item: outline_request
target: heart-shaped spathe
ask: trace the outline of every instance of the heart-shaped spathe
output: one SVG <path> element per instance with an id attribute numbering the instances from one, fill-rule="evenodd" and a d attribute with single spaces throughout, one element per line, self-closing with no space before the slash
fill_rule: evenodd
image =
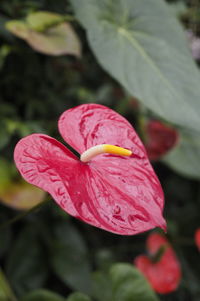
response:
<path id="1" fill-rule="evenodd" d="M 117 113 L 105 106 L 94 104 L 84 104 L 68 110 L 62 114 L 59 120 L 59 130 L 65 141 L 81 154 L 92 146 L 103 144 L 110 144 L 129 149 L 134 154 L 130 157 L 125 157 L 108 154 L 102 154 L 94 158 L 88 163 L 83 163 L 71 151 L 58 141 L 46 135 L 40 134 L 33 134 L 20 140 L 16 146 L 14 156 L 17 167 L 22 175 L 28 182 L 37 186 L 50 193 L 60 207 L 71 215 L 99 228 L 122 235 L 131 235 L 146 231 L 157 226 L 165 229 L 166 224 L 162 214 L 164 202 L 163 192 L 160 183 L 149 162 L 143 145 L 129 122 Z"/>
<path id="2" fill-rule="evenodd" d="M 154 257 L 161 247 L 165 247 L 165 248 L 161 257 L 158 261 L 154 262 L 148 257 L 144 255 L 140 255 L 136 257 L 134 262 L 138 269 L 142 272 L 149 282 L 155 291 L 161 294 L 165 294 L 170 293 L 176 290 L 180 282 L 181 278 L 181 269 L 177 258 L 175 253 L 165 237 L 157 233 L 153 233 L 148 236 L 147 242 L 147 249 L 150 255 Z"/>

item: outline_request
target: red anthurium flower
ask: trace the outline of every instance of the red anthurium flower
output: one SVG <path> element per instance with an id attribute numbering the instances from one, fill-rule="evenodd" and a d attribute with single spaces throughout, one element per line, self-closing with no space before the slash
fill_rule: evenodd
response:
<path id="1" fill-rule="evenodd" d="M 145 231 L 158 226 L 165 229 L 166 225 L 162 216 L 163 202 L 163 193 L 159 182 L 149 162 L 144 148 L 136 133 L 127 120 L 112 110 L 104 106 L 95 104 L 85 104 L 65 111 L 61 116 L 58 124 L 60 132 L 65 141 L 81 154 L 81 158 L 76 157 L 73 153 L 58 141 L 46 135 L 40 134 L 34 134 L 21 139 L 15 148 L 14 157 L 17 166 L 22 176 L 29 182 L 49 192 L 61 208 L 70 214 L 90 224 L 108 231 L 124 235 L 130 235 Z"/>
<path id="2" fill-rule="evenodd" d="M 155 291 L 161 294 L 166 294 L 172 292 L 176 290 L 180 282 L 181 276 L 181 271 L 179 263 L 175 253 L 165 237 L 157 233 L 153 233 L 148 236 L 147 242 L 147 247 L 150 257 L 143 255 L 138 256 L 135 260 L 135 264 L 139 270 L 143 273 Z"/>
<path id="3" fill-rule="evenodd" d="M 195 242 L 200 252 L 200 228 L 198 228 L 195 232 Z"/>
<path id="4" fill-rule="evenodd" d="M 147 123 L 146 128 L 147 141 L 145 146 L 150 160 L 156 160 L 160 159 L 160 157 L 164 155 L 177 144 L 179 135 L 177 131 L 173 128 L 168 126 L 157 120 L 152 120 Z"/>

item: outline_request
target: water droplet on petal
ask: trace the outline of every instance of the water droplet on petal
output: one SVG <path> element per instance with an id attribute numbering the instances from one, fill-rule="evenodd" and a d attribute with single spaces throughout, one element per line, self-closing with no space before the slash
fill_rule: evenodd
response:
<path id="1" fill-rule="evenodd" d="M 117 204 L 114 208 L 114 214 L 116 214 L 116 215 L 120 214 L 121 210 L 121 209 Z"/>

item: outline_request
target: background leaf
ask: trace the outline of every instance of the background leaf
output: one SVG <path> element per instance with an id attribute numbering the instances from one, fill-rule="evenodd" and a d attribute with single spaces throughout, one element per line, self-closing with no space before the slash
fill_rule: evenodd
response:
<path id="1" fill-rule="evenodd" d="M 98 301 L 101 301 L 102 299 L 106 301 L 111 301 L 112 299 L 113 292 L 112 291 L 112 285 L 111 280 L 107 272 L 97 271 L 93 273 L 93 294 Z"/>
<path id="2" fill-rule="evenodd" d="M 192 178 L 200 179 L 200 164 L 196 164 L 199 160 L 200 156 L 200 134 L 197 132 L 193 131 L 180 130 L 179 133 L 180 133 L 180 137 L 178 145 L 173 149 L 165 156 L 164 157 L 162 161 L 164 162 L 177 172 L 185 176 Z"/>
<path id="3" fill-rule="evenodd" d="M 5 26 L 7 30 L 8 30 L 12 33 L 18 37 L 23 39 L 27 39 L 29 34 L 29 30 L 28 27 L 25 22 L 21 21 L 13 20 L 14 21 L 10 21 L 6 22 Z"/>
<path id="4" fill-rule="evenodd" d="M 0 193 L 0 202 L 1 202 L 6 205 L 18 210 L 28 210 L 33 207 L 44 201 L 46 194 L 43 190 L 39 189 L 38 188 L 23 181 L 16 183 L 13 181 L 11 181 L 8 186 L 5 187 L 5 190 Z"/>
<path id="5" fill-rule="evenodd" d="M 10 253 L 6 266 L 6 274 L 8 277 L 13 288 L 17 295 L 22 295 L 31 290 L 38 288 L 42 286 L 47 276 L 47 272 L 43 256 L 42 249 L 39 243 L 37 235 L 35 229 L 31 227 L 27 227 L 24 231 L 21 232 L 15 244 Z"/>
<path id="6" fill-rule="evenodd" d="M 74 293 L 68 297 L 66 301 L 91 301 L 91 299 L 87 296 L 81 293 Z"/>
<path id="7" fill-rule="evenodd" d="M 125 263 L 117 263 L 112 265 L 109 273 L 101 272 L 96 272 L 94 275 L 94 295 L 99 301 L 103 300 L 108 301 L 158 301 L 158 299 L 145 278 L 143 276 L 133 265 Z"/>
<path id="8" fill-rule="evenodd" d="M 0 184 L 0 188 L 13 179 L 18 179 L 16 173 L 9 175 L 13 167 L 13 151 L 18 139 L 33 133 L 43 133 L 61 140 L 57 127 L 57 120 L 62 112 L 80 104 L 93 102 L 109 106 L 129 120 L 136 130 L 140 128 L 140 116 L 153 119 L 158 117 L 147 109 L 132 96 L 135 92 L 129 86 L 129 93 L 118 83 L 108 73 L 104 71 L 94 56 L 86 38 L 86 34 L 77 18 L 72 24 L 81 41 L 83 52 L 81 60 L 69 55 L 58 56 L 44 55 L 28 46 L 26 42 L 18 38 L 5 28 L 5 23 L 11 20 L 21 20 L 30 29 L 26 18 L 36 13 L 52 12 L 64 18 L 70 15 L 75 18 L 70 0 L 0 0 L 0 92 Z M 94 284 L 89 295 L 92 301 L 113 301 L 115 288 L 117 297 L 127 295 L 133 301 L 132 289 L 133 281 L 128 279 L 127 288 L 124 281 L 119 294 L 110 277 L 109 270 L 113 262 L 132 262 L 136 256 L 144 252 L 146 238 L 149 233 L 128 237 L 118 236 L 87 225 L 68 215 L 52 201 L 40 209 L 28 214 L 14 223 L 8 224 L 14 219 L 23 215 L 0 203 L 0 224 L 4 225 L 0 233 L 0 257 L 1 267 L 12 289 L 17 295 L 17 299 L 25 298 L 33 291 L 43 288 L 63 296 L 64 300 L 70 297 L 75 286 L 84 287 L 85 275 L 81 270 L 82 264 L 74 259 L 79 253 L 92 271 L 92 284 L 88 283 L 88 290 Z M 123 27 L 126 19 L 123 8 L 127 4 L 135 7 L 128 9 L 128 15 L 133 16 L 135 22 L 128 24 L 128 28 L 143 29 L 148 36 L 153 37 L 153 42 L 162 41 L 173 49 L 177 50 L 185 57 L 190 55 L 184 33 L 172 14 L 179 15 L 186 32 L 193 33 L 195 45 L 200 37 L 200 0 L 194 0 L 116 0 L 86 1 L 78 1 L 80 5 L 76 10 L 84 11 L 82 18 L 91 32 L 96 31 L 96 35 L 88 35 L 95 40 L 100 36 L 105 38 L 99 46 L 98 53 L 107 45 L 105 56 L 108 67 L 104 65 L 105 70 L 119 67 L 119 72 L 124 72 L 124 80 L 130 85 L 133 80 L 140 84 L 140 90 L 149 94 L 141 99 L 143 103 L 155 100 L 155 106 L 159 106 L 166 100 L 162 110 L 169 105 L 168 97 L 154 97 L 158 84 L 153 82 L 154 74 L 150 74 L 151 79 L 147 81 L 146 63 L 143 71 L 144 75 L 140 73 L 140 60 L 133 71 L 123 67 L 123 56 L 118 63 L 118 52 L 122 50 L 126 55 L 125 61 L 131 64 L 129 57 L 129 46 L 119 43 L 111 50 L 111 32 L 115 32 L 115 23 Z M 187 152 L 182 156 L 183 162 L 179 161 L 180 154 L 176 156 L 172 165 L 175 171 L 177 161 L 184 177 L 167 167 L 162 161 L 152 163 L 161 182 L 165 196 L 165 214 L 168 226 L 168 236 L 178 254 L 183 272 L 183 278 L 179 289 L 170 295 L 159 295 L 161 301 L 200 301 L 200 269 L 199 252 L 194 241 L 195 230 L 199 227 L 200 213 L 200 194 L 198 177 L 199 159 L 198 151 L 192 151 L 187 143 Z M 195 73 L 188 67 L 184 88 L 193 93 L 200 99 L 199 88 L 189 84 L 194 81 L 200 82 Z M 179 73 L 174 74 L 173 68 L 168 74 L 176 85 L 189 60 L 185 59 L 180 64 Z M 72 243 L 73 250 L 68 246 L 72 239 L 67 228 L 72 224 L 83 243 Z M 156 63 L 167 67 L 170 60 L 175 60 L 173 51 Z M 198 133 L 193 133 L 184 130 L 185 136 L 195 135 L 190 145 L 198 149 Z M 32 30 L 39 34 L 43 33 L 44 25 L 43 19 L 41 24 L 32 25 Z M 182 114 L 182 105 L 178 108 L 182 123 L 193 118 L 186 113 Z M 184 10 L 170 7 L 171 13 L 166 7 L 165 2 L 184 5 Z M 158 59 L 158 52 L 164 51 L 152 43 L 152 58 Z M 59 261 L 59 272 L 54 269 L 55 257 L 61 254 L 63 259 Z M 186 161 L 190 162 L 190 178 L 186 178 Z M 172 115 L 178 114 L 173 104 L 169 106 Z M 68 263 L 72 256 L 74 253 L 72 268 Z M 187 102 L 193 104 L 192 96 L 187 98 Z M 187 158 L 192 154 L 196 161 Z M 73 279 L 68 279 L 72 269 Z M 9 162 L 2 169 L 3 161 Z M 100 7 L 98 13 L 96 18 L 96 7 Z M 196 179 L 191 179 L 195 171 Z M 117 41 L 123 40 L 121 34 Z M 85 251 L 80 251 L 82 244 Z M 181 138 L 178 146 L 183 144 Z M 176 90 L 181 89 L 177 84 Z M 197 66 L 199 72 L 199 60 Z M 26 229 L 27 235 L 23 234 Z"/>
<path id="9" fill-rule="evenodd" d="M 164 1 L 156 0 L 118 0 L 114 1 L 106 0 L 101 1 L 95 0 L 85 0 L 83 6 L 81 0 L 73 0 L 71 2 L 78 19 L 87 31 L 88 40 L 93 51 L 101 65 L 129 91 L 134 96 L 143 102 L 146 106 L 157 114 L 165 119 L 188 128 L 199 130 L 200 126 L 200 104 L 199 100 L 200 90 L 200 75 L 193 61 L 188 48 L 184 34 L 171 10 Z"/>
<path id="10" fill-rule="evenodd" d="M 65 221 L 65 222 L 55 226 L 54 233 L 55 237 L 52 243 L 52 265 L 55 272 L 65 283 L 69 285 L 76 290 L 88 293 L 91 291 L 91 270 L 90 264 L 88 260 L 88 253 L 86 245 L 78 230 L 71 225 Z"/>
<path id="11" fill-rule="evenodd" d="M 64 16 L 50 12 L 40 11 L 39 12 L 35 12 L 31 13 L 26 17 L 26 21 L 28 25 L 32 30 L 39 31 L 45 31 L 46 27 L 50 26 L 51 27 L 60 23 L 63 23 Z"/>
<path id="12" fill-rule="evenodd" d="M 23 39 L 35 50 L 45 54 L 52 55 L 60 55 L 69 54 L 74 55 L 79 57 L 81 54 L 81 49 L 80 42 L 76 34 L 73 29 L 69 23 L 63 21 L 63 16 L 58 14 L 47 12 L 35 12 L 28 15 L 25 21 L 12 20 L 6 23 L 6 28 L 11 32 L 17 36 Z"/>
<path id="13" fill-rule="evenodd" d="M 34 291 L 32 292 L 23 297 L 20 301 L 64 301 L 65 299 L 61 297 L 61 296 L 57 294 L 44 289 L 40 289 L 36 291 Z"/>
<path id="14" fill-rule="evenodd" d="M 5 276 L 1 270 L 0 268 L 0 300 L 3 301 L 17 301 L 17 300 L 14 295 L 11 289 L 9 284 L 8 283 L 6 278 L 5 277 Z"/>
<path id="15" fill-rule="evenodd" d="M 50 55 L 60 55 L 69 54 L 79 56 L 81 51 L 80 48 L 80 44 L 77 37 L 74 32 L 70 24 L 69 24 L 65 22 L 49 29 L 44 33 L 39 33 L 34 31 L 30 31 L 26 40 L 32 48 L 42 53 Z"/>
<path id="16" fill-rule="evenodd" d="M 14 165 L 4 159 L 0 158 L 0 202 L 15 209 L 20 210 L 27 210 L 35 206 L 44 201 L 46 194 L 44 191 L 26 182 L 20 178 L 16 169 Z"/>
<path id="17" fill-rule="evenodd" d="M 0 258 L 9 250 L 12 239 L 12 232 L 10 227 L 8 225 L 6 228 L 2 229 L 0 229 Z M 6 223 L 6 222 L 8 218 L 9 217 L 5 216 L 1 211 L 0 216 L 0 218 L 1 224 Z"/>
<path id="18" fill-rule="evenodd" d="M 158 299 L 148 283 L 141 273 L 132 265 L 128 264 L 119 263 L 114 265 L 111 269 L 110 274 L 113 286 L 113 296 L 114 294 L 113 300 L 116 301 L 158 301 Z"/>

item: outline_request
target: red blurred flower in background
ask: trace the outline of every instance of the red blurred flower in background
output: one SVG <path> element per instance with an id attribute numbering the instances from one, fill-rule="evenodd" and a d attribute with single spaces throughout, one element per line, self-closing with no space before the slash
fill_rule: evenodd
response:
<path id="1" fill-rule="evenodd" d="M 200 228 L 198 228 L 195 232 L 195 242 L 200 252 Z"/>
<path id="2" fill-rule="evenodd" d="M 28 182 L 37 186 L 50 193 L 60 207 L 71 215 L 97 227 L 119 234 L 128 235 L 139 233 L 158 226 L 165 229 L 166 224 L 162 214 L 164 200 L 161 186 L 149 162 L 143 145 L 132 127 L 127 120 L 112 110 L 104 106 L 95 104 L 84 104 L 66 111 L 62 114 L 59 120 L 59 130 L 64 140 L 78 152 L 89 162 L 83 162 L 61 143 L 47 135 L 39 134 L 34 134 L 21 139 L 15 148 L 14 157 L 17 166 L 21 174 Z M 118 153 L 115 146 L 126 148 Z M 94 157 L 94 153 L 99 155 Z M 112 154 L 108 153 L 111 149 Z"/>
<path id="3" fill-rule="evenodd" d="M 173 128 L 168 126 L 161 122 L 157 120 L 150 120 L 146 125 L 146 132 L 147 140 L 145 145 L 149 159 L 152 160 L 157 160 L 164 155 L 176 145 L 178 141 L 179 136 L 177 131 Z"/>
<path id="4" fill-rule="evenodd" d="M 153 233 L 148 236 L 147 242 L 147 249 L 149 253 L 149 257 L 142 255 L 137 256 L 134 262 L 137 268 L 142 272 L 149 282 L 155 291 L 161 294 L 166 294 L 172 292 L 176 290 L 180 282 L 181 278 L 181 270 L 179 262 L 174 251 L 170 245 L 167 240 L 163 235 L 157 233 Z"/>

